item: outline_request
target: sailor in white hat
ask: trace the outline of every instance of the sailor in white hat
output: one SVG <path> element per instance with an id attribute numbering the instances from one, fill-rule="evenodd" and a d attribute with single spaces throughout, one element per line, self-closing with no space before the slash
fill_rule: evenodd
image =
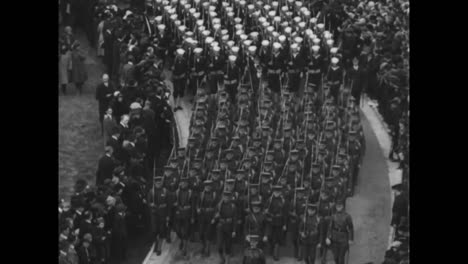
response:
<path id="1" fill-rule="evenodd" d="M 337 103 L 339 90 L 342 82 L 343 76 L 343 72 L 342 68 L 338 65 L 339 59 L 336 57 L 332 57 L 331 60 L 331 64 L 326 78 L 328 81 L 330 85 L 330 93 L 334 98 L 336 104 L 336 101 Z"/>
<path id="2" fill-rule="evenodd" d="M 174 63 L 171 70 L 172 70 L 173 93 L 174 101 L 174 111 L 182 110 L 180 100 L 184 95 L 184 91 L 186 87 L 186 81 L 188 76 L 186 75 L 187 69 L 188 71 L 186 58 L 184 56 L 185 50 L 180 48 L 176 50 L 176 55 Z"/>
<path id="3" fill-rule="evenodd" d="M 191 61 L 189 62 L 191 66 L 191 75 L 190 86 L 190 90 L 193 96 L 195 96 L 200 88 L 201 83 L 205 75 L 205 60 L 202 56 L 203 49 L 199 47 L 198 47 L 194 49 L 194 55 L 193 62 Z"/>
<path id="4" fill-rule="evenodd" d="M 226 92 L 227 92 L 232 103 L 235 103 L 236 99 L 237 89 L 238 83 L 240 76 L 240 71 L 239 67 L 235 64 L 237 64 L 237 56 L 231 54 L 228 58 L 229 63 L 228 63 L 224 72 L 224 85 Z"/>
<path id="5" fill-rule="evenodd" d="M 208 73 L 208 80 L 209 92 L 211 96 L 214 96 L 218 91 L 218 86 L 222 86 L 223 76 L 223 71 L 224 61 L 222 57 L 220 56 L 220 52 L 221 48 L 218 46 L 213 46 L 211 55 L 207 58 L 208 65 L 207 69 Z"/>

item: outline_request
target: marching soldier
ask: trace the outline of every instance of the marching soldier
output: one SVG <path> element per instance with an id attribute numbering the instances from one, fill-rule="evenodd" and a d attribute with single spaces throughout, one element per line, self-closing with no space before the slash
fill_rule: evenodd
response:
<path id="1" fill-rule="evenodd" d="M 250 235 L 249 238 L 250 247 L 245 250 L 242 264 L 265 264 L 266 262 L 265 256 L 262 250 L 258 248 L 257 249 L 257 244 L 260 238 L 260 236 L 256 235 Z"/>
<path id="2" fill-rule="evenodd" d="M 324 230 L 325 228 L 324 223 L 316 213 L 317 211 L 317 205 L 313 204 L 309 204 L 307 207 L 307 213 L 302 219 L 299 227 L 300 233 L 301 248 L 303 253 L 306 264 L 314 264 L 316 257 L 316 251 L 317 247 L 321 247 L 320 243 L 325 233 Z"/>
<path id="3" fill-rule="evenodd" d="M 213 189 L 213 181 L 209 180 L 204 180 L 204 189 L 201 194 L 199 199 L 197 208 L 197 212 L 199 219 L 199 224 L 200 238 L 203 244 L 202 253 L 204 256 L 209 257 L 210 253 L 210 245 L 213 241 L 213 231 L 214 227 L 211 221 L 215 215 L 216 204 L 218 201 L 217 193 Z"/>
<path id="4" fill-rule="evenodd" d="M 161 255 L 162 241 L 171 233 L 168 232 L 169 214 L 169 209 L 170 197 L 166 188 L 163 187 L 163 177 L 157 176 L 154 180 L 154 187 L 149 191 L 147 199 L 150 203 L 151 217 L 151 226 L 155 241 L 155 245 L 154 250 L 158 256 Z"/>
<path id="5" fill-rule="evenodd" d="M 187 62 L 185 58 L 184 59 L 185 50 L 181 49 L 177 49 L 176 54 L 176 58 L 174 64 L 172 68 L 173 94 L 175 107 L 174 108 L 174 112 L 178 110 L 182 110 L 180 99 L 184 97 L 184 91 L 186 86 L 187 80 L 186 82 Z"/>
<path id="6" fill-rule="evenodd" d="M 190 232 L 190 227 L 194 220 L 194 216 L 193 212 L 194 206 L 194 201 L 192 198 L 192 191 L 188 187 L 188 178 L 181 178 L 179 187 L 176 191 L 176 200 L 174 204 L 176 209 L 175 213 L 176 227 L 177 234 L 181 240 L 181 242 L 179 246 L 179 250 L 181 250 L 184 257 L 187 253 L 187 247 L 188 239 Z"/>
<path id="7" fill-rule="evenodd" d="M 282 242 L 283 238 L 283 234 L 286 230 L 286 212 L 286 203 L 285 198 L 280 194 L 284 186 L 278 185 L 273 187 L 273 193 L 267 202 L 266 213 L 268 218 L 269 226 L 269 232 L 268 239 L 270 242 L 273 258 L 275 261 L 279 261 L 279 247 Z"/>
<path id="8" fill-rule="evenodd" d="M 334 102 L 337 103 L 339 90 L 340 90 L 340 86 L 342 83 L 343 76 L 343 72 L 342 68 L 338 65 L 339 59 L 335 57 L 331 57 L 331 64 L 328 70 L 326 78 L 330 85 L 331 93 L 334 99 Z"/>
<path id="9" fill-rule="evenodd" d="M 320 48 L 317 44 L 321 41 L 318 39 L 314 39 L 314 44 L 316 44 L 311 47 L 312 52 L 313 53 L 309 55 L 308 72 L 308 85 L 314 92 L 318 92 L 318 90 L 321 84 L 322 70 L 324 66 L 322 55 L 319 53 Z"/>
<path id="10" fill-rule="evenodd" d="M 257 235 L 261 239 L 259 248 L 263 248 L 262 244 L 267 242 L 267 232 L 266 234 L 267 223 L 265 214 L 262 210 L 262 203 L 259 201 L 251 201 L 251 211 L 249 210 L 248 214 L 245 218 L 245 223 L 243 231 L 244 234 L 247 234 L 246 239 L 248 243 L 253 235 Z"/>
<path id="11" fill-rule="evenodd" d="M 223 194 L 223 198 L 218 205 L 215 217 L 212 221 L 213 225 L 217 220 L 217 231 L 218 251 L 221 257 L 221 263 L 229 263 L 230 256 L 232 247 L 232 240 L 236 235 L 237 209 L 235 203 L 231 200 L 232 192 L 226 191 Z"/>
<path id="12" fill-rule="evenodd" d="M 220 86 L 223 81 L 223 79 L 224 57 L 220 55 L 220 47 L 216 46 L 212 48 L 213 52 L 211 56 L 209 57 L 208 62 L 208 69 L 209 73 L 208 77 L 210 90 L 210 94 L 216 94 L 218 90 L 218 86 Z"/>
<path id="13" fill-rule="evenodd" d="M 297 92 L 299 91 L 300 80 L 302 79 L 303 74 L 305 65 L 306 65 L 304 58 L 300 55 L 299 50 L 299 46 L 295 43 L 290 46 L 291 48 L 291 53 L 290 60 L 288 64 L 288 73 L 289 81 L 288 79 L 289 87 L 289 91 L 297 96 Z M 298 106 L 296 103 L 296 113 L 298 109 L 297 106 Z"/>
<path id="14" fill-rule="evenodd" d="M 335 263 L 340 264 L 345 264 L 345 256 L 349 248 L 349 244 L 353 243 L 354 234 L 354 230 L 352 218 L 348 213 L 344 211 L 344 200 L 338 200 L 335 207 L 336 212 L 331 216 L 330 221 L 328 228 L 326 243 L 331 246 L 335 261 Z"/>
<path id="15" fill-rule="evenodd" d="M 205 60 L 202 56 L 201 54 L 203 50 L 202 48 L 196 48 L 193 50 L 194 54 L 193 60 L 190 61 L 190 69 L 191 73 L 190 80 L 190 89 L 192 93 L 193 97 L 194 96 L 198 93 L 197 92 L 201 85 L 203 79 L 205 75 Z"/>
<path id="16" fill-rule="evenodd" d="M 267 73 L 268 83 L 268 87 L 273 94 L 273 100 L 275 104 L 279 104 L 279 95 L 281 91 L 281 76 L 284 66 L 283 58 L 280 52 L 281 44 L 276 41 L 273 45 L 273 49 L 271 53 L 271 59 L 270 57 L 267 65 L 268 69 Z"/>
<path id="17" fill-rule="evenodd" d="M 305 188 L 299 187 L 294 190 L 296 191 L 292 200 L 292 204 L 289 208 L 288 227 L 288 231 L 291 232 L 291 238 L 294 249 L 294 256 L 299 262 L 302 258 L 302 254 L 299 250 L 299 243 L 298 245 L 299 239 L 299 223 L 305 208 L 306 203 L 306 199 L 304 196 L 305 192 Z"/>

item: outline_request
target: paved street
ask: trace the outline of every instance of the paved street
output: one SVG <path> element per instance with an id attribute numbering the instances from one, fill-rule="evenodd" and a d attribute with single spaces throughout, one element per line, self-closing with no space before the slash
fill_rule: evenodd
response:
<path id="1" fill-rule="evenodd" d="M 95 56 L 94 50 L 88 47 L 86 39 L 79 34 L 78 38 L 88 53 L 86 63 L 88 67 L 89 80 L 85 86 L 85 94 L 80 97 L 74 94 L 73 88 L 69 89 L 71 95 L 59 96 L 59 186 L 60 194 L 67 197 L 71 194 L 73 183 L 79 176 L 93 182 L 98 159 L 101 154 L 103 144 L 99 131 L 99 124 L 97 120 L 97 104 L 94 98 L 94 89 L 103 70 L 102 64 Z M 362 117 L 366 141 L 366 152 L 355 197 L 348 199 L 347 209 L 353 217 L 355 226 L 355 243 L 351 247 L 349 264 L 363 264 L 370 261 L 381 264 L 387 244 L 391 214 L 390 199 L 390 184 L 388 174 L 388 166 L 376 136 L 367 119 Z M 173 244 L 163 246 L 165 253 L 161 256 L 149 255 L 147 263 L 187 263 L 208 264 L 215 263 L 220 259 L 215 252 L 210 258 L 202 259 L 196 251 L 200 248 L 200 244 L 189 245 L 192 253 L 190 260 L 184 260 L 177 252 L 178 244 L 175 240 Z M 188 135 L 188 126 L 191 113 L 191 107 L 187 99 L 183 104 L 184 110 L 175 112 L 175 116 L 178 126 L 181 145 L 186 146 Z M 132 241 L 129 259 L 124 264 L 139 264 L 143 262 L 151 245 L 143 238 Z M 280 261 L 274 262 L 271 258 L 267 258 L 267 263 L 297 263 L 292 257 L 282 257 Z M 232 263 L 240 263 L 240 248 L 234 249 L 237 254 Z M 281 255 L 292 256 L 292 251 L 287 248 L 282 248 Z M 213 248 L 212 253 L 217 251 Z"/>

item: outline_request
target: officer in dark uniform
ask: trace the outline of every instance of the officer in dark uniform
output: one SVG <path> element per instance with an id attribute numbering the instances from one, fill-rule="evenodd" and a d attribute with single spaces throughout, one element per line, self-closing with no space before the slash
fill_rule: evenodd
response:
<path id="1" fill-rule="evenodd" d="M 250 235 L 249 237 L 250 247 L 246 249 L 245 250 L 242 264 L 265 264 L 266 262 L 265 256 L 262 250 L 258 248 L 257 249 L 257 244 L 260 238 L 260 236 L 256 235 Z"/>
<path id="2" fill-rule="evenodd" d="M 202 242 L 203 246 L 202 250 L 202 254 L 207 257 L 210 255 L 210 245 L 213 241 L 213 233 L 214 227 L 211 221 L 214 218 L 215 214 L 216 205 L 218 201 L 217 193 L 213 191 L 213 181 L 209 180 L 204 180 L 204 189 L 201 193 L 197 205 L 197 213 L 199 221 L 199 226 L 200 238 Z"/>
<path id="3" fill-rule="evenodd" d="M 180 99 L 184 97 L 184 91 L 186 86 L 187 74 L 186 76 L 187 68 L 187 62 L 185 58 L 184 59 L 185 50 L 181 49 L 177 49 L 176 54 L 176 58 L 174 64 L 172 68 L 173 89 L 174 105 L 175 105 L 174 112 L 178 110 L 182 110 L 180 103 Z"/>
<path id="4" fill-rule="evenodd" d="M 176 228 L 177 234 L 181 240 L 179 248 L 182 252 L 182 256 L 186 256 L 187 252 L 187 247 L 188 239 L 190 232 L 190 227 L 194 220 L 194 201 L 192 198 L 192 191 L 188 187 L 188 178 L 180 178 L 180 187 L 176 191 L 176 201 L 174 205 L 176 209 L 175 212 Z"/>
<path id="5" fill-rule="evenodd" d="M 266 201 L 266 212 L 268 219 L 270 232 L 268 237 L 270 242 L 272 253 L 274 260 L 279 261 L 279 246 L 283 241 L 283 234 L 286 230 L 287 219 L 286 217 L 287 213 L 286 208 L 286 200 L 281 194 L 283 187 L 279 185 L 273 187 L 273 193 L 271 197 Z"/>
<path id="6" fill-rule="evenodd" d="M 299 48 L 298 44 L 295 43 L 290 46 L 291 48 L 291 53 L 290 60 L 288 64 L 288 73 L 289 81 L 288 79 L 289 87 L 288 86 L 289 90 L 291 93 L 297 93 L 299 90 L 300 81 L 303 75 L 305 65 L 306 65 L 305 61 L 303 57 L 299 52 Z M 297 112 L 297 107 L 296 110 Z"/>
<path id="7" fill-rule="evenodd" d="M 206 67 L 205 62 L 205 58 L 202 57 L 202 53 L 203 49 L 201 48 L 195 48 L 193 52 L 194 54 L 194 58 L 189 61 L 190 65 L 191 76 L 190 77 L 190 91 L 191 91 L 193 96 L 194 96 L 198 93 L 197 92 L 201 85 L 203 79 L 205 75 L 205 69 Z"/>
<path id="8" fill-rule="evenodd" d="M 318 92 L 319 89 L 321 84 L 322 78 L 323 61 L 322 55 L 319 53 L 320 47 L 317 45 L 313 45 L 311 48 L 312 52 L 313 53 L 309 55 L 308 72 L 308 87 L 310 87 L 314 92 Z M 317 39 L 319 43 L 320 40 Z"/>
<path id="9" fill-rule="evenodd" d="M 208 72 L 209 70 L 208 77 L 210 90 L 210 94 L 216 94 L 218 91 L 218 86 L 220 86 L 223 81 L 223 71 L 225 58 L 224 57 L 220 55 L 220 48 L 218 47 L 214 47 L 213 49 L 213 53 L 208 59 Z"/>
<path id="10" fill-rule="evenodd" d="M 169 211 L 168 210 L 169 201 L 170 197 L 169 197 L 167 189 L 163 187 L 163 178 L 159 176 L 154 178 L 154 186 L 149 192 L 147 198 L 147 202 L 148 200 L 151 212 L 151 225 L 155 240 L 155 245 L 154 250 L 158 256 L 161 254 L 162 242 L 162 238 L 167 238 L 168 234 Z"/>
<path id="11" fill-rule="evenodd" d="M 267 75 L 268 79 L 268 87 L 273 93 L 273 100 L 275 104 L 279 104 L 279 95 L 281 91 L 281 84 L 280 80 L 281 80 L 280 76 L 283 70 L 284 66 L 283 58 L 280 52 L 281 44 L 276 41 L 273 45 L 273 50 L 269 59 L 267 67 L 268 67 Z"/>
<path id="12" fill-rule="evenodd" d="M 353 242 L 354 235 L 354 231 L 353 222 L 351 217 L 348 213 L 344 211 L 344 200 L 340 200 L 336 202 L 335 210 L 336 211 L 331 217 L 328 229 L 326 243 L 331 246 L 335 261 L 335 263 L 340 264 L 345 264 L 345 255 L 349 249 L 349 245 Z"/>
<path id="13" fill-rule="evenodd" d="M 215 217 L 212 221 L 213 225 L 217 220 L 217 233 L 218 251 L 220 255 L 221 259 L 221 263 L 229 263 L 229 258 L 231 253 L 232 245 L 232 239 L 236 236 L 237 210 L 235 203 L 231 199 L 233 193 L 226 190 L 223 194 L 223 200 L 218 204 L 217 211 Z"/>
<path id="14" fill-rule="evenodd" d="M 322 241 L 325 234 L 325 228 L 324 223 L 317 214 L 317 204 L 308 204 L 307 209 L 307 215 L 301 218 L 301 222 L 299 226 L 301 247 L 304 257 L 306 264 L 315 264 L 317 245 L 320 249 L 321 245 L 320 242 Z"/>
<path id="15" fill-rule="evenodd" d="M 338 65 L 339 59 L 336 57 L 332 57 L 331 60 L 331 64 L 329 68 L 326 76 L 326 80 L 329 82 L 331 91 L 331 95 L 333 96 L 335 103 L 337 103 L 339 90 L 342 83 L 343 77 L 343 72 L 342 67 Z"/>
<path id="16" fill-rule="evenodd" d="M 301 218 L 304 213 L 304 209 L 306 204 L 306 199 L 304 196 L 306 190 L 302 187 L 297 187 L 295 191 L 294 197 L 292 199 L 291 206 L 289 206 L 288 225 L 288 230 L 291 234 L 291 238 L 294 249 L 294 256 L 299 262 L 302 258 L 302 255 L 299 249 L 299 244 L 298 246 L 299 238 L 299 223 Z"/>

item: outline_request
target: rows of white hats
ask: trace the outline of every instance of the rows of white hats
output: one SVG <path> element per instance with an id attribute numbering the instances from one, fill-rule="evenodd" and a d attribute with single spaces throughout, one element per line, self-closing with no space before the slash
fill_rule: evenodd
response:
<path id="1" fill-rule="evenodd" d="M 178 6 L 177 0 L 167 1 L 158 0 L 155 4 L 163 6 L 164 11 L 162 16 L 157 16 L 154 20 L 159 30 L 165 30 L 166 26 L 176 29 L 175 33 L 182 38 L 184 43 L 197 54 L 205 52 L 218 52 L 223 49 L 228 51 L 230 61 L 236 61 L 240 47 L 245 51 L 254 55 L 257 50 L 258 35 L 262 34 L 263 38 L 261 45 L 263 49 L 270 48 L 274 50 L 285 49 L 300 49 L 304 42 L 309 42 L 312 50 L 317 53 L 321 48 L 327 48 L 333 58 L 332 63 L 338 63 L 338 57 L 333 57 L 339 49 L 334 45 L 333 34 L 325 28 L 325 24 L 318 21 L 301 1 L 287 0 L 281 6 L 278 1 L 271 1 L 270 5 L 260 1 L 246 0 L 236 0 L 228 2 L 222 2 L 220 13 L 215 12 L 217 0 L 204 1 L 200 0 L 181 0 Z M 259 31 L 250 32 L 247 36 L 244 29 L 244 21 L 238 15 L 241 9 L 246 16 L 252 17 Z M 222 19 L 229 21 L 233 28 L 235 33 L 230 37 L 228 29 L 221 24 Z M 184 55 L 184 49 L 178 49 L 177 54 Z M 285 43 L 292 43 L 288 48 Z"/>

